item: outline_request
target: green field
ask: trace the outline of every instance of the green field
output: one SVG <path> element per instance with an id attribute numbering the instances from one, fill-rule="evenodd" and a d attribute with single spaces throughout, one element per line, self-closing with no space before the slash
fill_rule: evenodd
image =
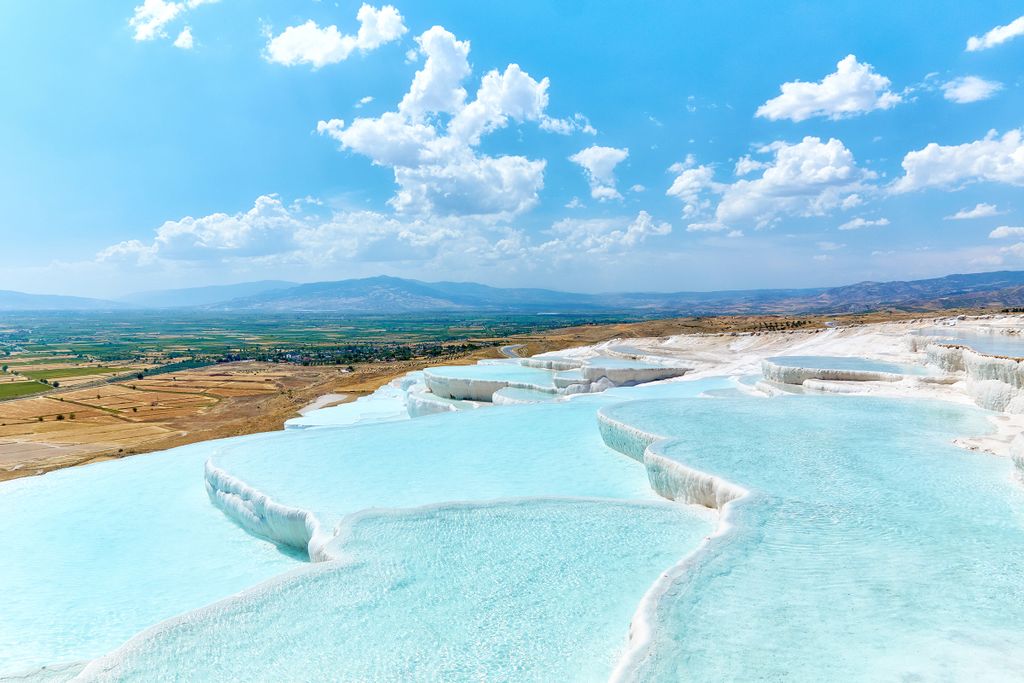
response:
<path id="1" fill-rule="evenodd" d="M 124 368 L 97 367 L 72 367 L 47 370 L 33 371 L 26 371 L 19 373 L 33 380 L 46 380 L 61 379 L 75 377 L 113 373 L 128 370 Z"/>
<path id="2" fill-rule="evenodd" d="M 196 365 L 242 360 L 311 364 L 341 364 L 432 358 L 505 344 L 511 335 L 535 333 L 562 327 L 638 321 L 647 317 L 635 314 L 525 314 L 439 313 L 428 315 L 362 316 L 319 314 L 218 314 L 206 312 L 135 311 L 118 313 L 105 312 L 9 313 L 0 318 L 0 361 L 18 366 L 17 356 L 42 355 L 57 362 L 132 363 L 161 366 L 182 362 Z M 70 374 L 51 374 L 47 371 L 32 371 L 26 362 L 25 376 L 50 380 L 92 373 L 97 369 L 75 370 Z M 42 358 L 28 363 L 46 362 Z"/>
<path id="3" fill-rule="evenodd" d="M 41 383 L 32 381 L 34 382 L 6 382 L 0 383 L 0 400 L 19 397 L 26 396 L 48 390 L 50 387 Z"/>

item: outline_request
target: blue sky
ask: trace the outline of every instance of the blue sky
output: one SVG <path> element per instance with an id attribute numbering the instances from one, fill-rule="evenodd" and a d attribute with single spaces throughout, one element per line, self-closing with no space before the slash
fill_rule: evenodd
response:
<path id="1" fill-rule="evenodd" d="M 0 288 L 108 296 L 135 290 L 273 278 L 309 281 L 381 274 L 578 290 L 680 290 L 828 285 L 1024 267 L 1024 73 L 1024 5 L 1018 2 L 658 2 L 636 3 L 449 2 L 376 4 L 353 2 L 202 0 L 84 3 L 5 2 L 0 9 L 0 76 L 6 98 L 0 110 L 0 195 L 5 256 Z"/>

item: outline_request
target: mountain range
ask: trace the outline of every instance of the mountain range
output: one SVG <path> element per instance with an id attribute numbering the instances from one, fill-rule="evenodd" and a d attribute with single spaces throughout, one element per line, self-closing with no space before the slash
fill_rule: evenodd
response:
<path id="1" fill-rule="evenodd" d="M 173 309 L 194 311 L 279 314 L 298 313 L 331 313 L 353 315 L 377 315 L 423 313 L 592 313 L 628 312 L 658 315 L 780 314 L 862 312 L 881 309 L 928 310 L 975 307 L 1024 307 L 1024 271 L 996 272 L 952 275 L 916 281 L 864 282 L 840 287 L 658 293 L 647 292 L 587 294 L 532 288 L 499 288 L 475 283 L 427 282 L 385 276 L 303 284 L 275 280 L 136 293 L 111 301 L 97 299 L 0 291 L 0 310 L 12 311 Z"/>

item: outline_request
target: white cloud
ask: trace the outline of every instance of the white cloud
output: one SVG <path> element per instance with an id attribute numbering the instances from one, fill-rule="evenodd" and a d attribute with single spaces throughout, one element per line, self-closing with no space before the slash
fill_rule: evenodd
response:
<path id="1" fill-rule="evenodd" d="M 991 239 L 998 239 L 1010 237 L 1024 237 L 1024 227 L 1000 226 L 990 232 L 989 237 Z"/>
<path id="2" fill-rule="evenodd" d="M 965 208 L 949 216 L 944 217 L 944 220 L 963 220 L 972 219 L 995 216 L 1002 213 L 995 205 L 984 203 L 978 203 L 976 206 L 970 209 Z"/>
<path id="3" fill-rule="evenodd" d="M 375 164 L 392 168 L 398 188 L 390 203 L 399 212 L 414 215 L 436 214 L 504 218 L 526 211 L 537 203 L 547 161 L 509 155 L 492 156 L 479 153 L 477 149 L 486 135 L 515 123 L 533 122 L 543 129 L 551 120 L 547 115 L 549 79 L 536 80 L 515 64 L 485 74 L 472 101 L 462 83 L 472 74 L 468 59 L 470 42 L 459 40 L 442 26 L 434 26 L 416 38 L 418 49 L 417 56 L 426 58 L 394 111 L 388 111 L 375 118 L 357 118 L 347 127 L 338 118 L 317 123 L 317 131 L 339 142 L 342 149 L 364 155 Z M 571 120 L 585 121 L 581 114 Z"/>
<path id="4" fill-rule="evenodd" d="M 165 27 L 185 10 L 184 3 L 170 2 L 163 0 L 146 0 L 140 5 L 135 7 L 133 15 L 129 21 L 130 27 L 134 29 L 134 41 L 145 41 L 166 36 Z"/>
<path id="5" fill-rule="evenodd" d="M 386 5 L 378 9 L 364 3 L 356 14 L 360 27 L 355 35 L 344 34 L 334 25 L 321 28 L 312 19 L 300 25 L 288 27 L 279 35 L 271 37 L 267 45 L 265 55 L 268 61 L 289 66 L 308 64 L 316 69 L 345 60 L 356 50 L 367 52 L 398 39 L 407 31 L 401 15 L 395 7 Z"/>
<path id="6" fill-rule="evenodd" d="M 976 76 L 968 76 L 954 79 L 942 85 L 943 92 L 945 99 L 960 104 L 971 103 L 987 99 L 1003 88 L 1002 83 L 995 81 L 989 81 Z"/>
<path id="7" fill-rule="evenodd" d="M 765 162 L 759 178 L 737 180 L 732 183 L 714 183 L 712 170 L 706 166 L 692 166 L 692 161 L 670 168 L 678 174 L 667 193 L 684 201 L 684 217 L 695 218 L 701 216 L 711 205 L 708 195 L 721 195 L 711 220 L 697 220 L 689 226 L 688 230 L 718 230 L 752 223 L 757 228 L 768 227 L 786 216 L 824 216 L 837 209 L 844 209 L 859 203 L 862 194 L 874 190 L 870 183 L 877 175 L 857 166 L 852 154 L 837 138 L 822 142 L 820 138 L 808 136 L 798 143 L 777 142 L 760 149 L 759 153 L 772 155 L 771 159 Z"/>
<path id="8" fill-rule="evenodd" d="M 590 135 L 596 135 L 598 131 L 591 124 L 587 117 L 579 113 L 575 113 L 572 117 L 566 118 L 553 118 L 546 116 L 542 117 L 539 125 L 541 129 L 552 132 L 564 135 L 569 135 L 577 131 Z"/>
<path id="9" fill-rule="evenodd" d="M 972 36 L 967 40 L 966 50 L 970 52 L 988 49 L 997 46 L 1014 38 L 1019 36 L 1024 35 L 1024 16 L 1020 16 L 1009 24 L 998 26 L 990 30 L 981 36 Z"/>
<path id="10" fill-rule="evenodd" d="M 671 233 L 672 227 L 669 223 L 656 221 L 647 211 L 640 211 L 636 217 L 626 225 L 626 219 L 617 218 L 577 219 L 563 219 L 555 223 L 550 230 L 557 238 L 538 246 L 538 251 L 573 253 L 571 252 L 600 253 L 633 249 L 652 237 L 664 236 Z"/>
<path id="11" fill-rule="evenodd" d="M 857 217 L 840 225 L 838 229 L 842 231 L 856 230 L 871 227 L 880 227 L 887 226 L 891 223 L 887 218 L 873 219 L 866 219 L 861 217 Z"/>
<path id="12" fill-rule="evenodd" d="M 738 177 L 744 176 L 756 171 L 766 168 L 769 165 L 765 162 L 752 159 L 750 155 L 743 155 L 736 163 L 734 169 L 734 174 Z"/>
<path id="13" fill-rule="evenodd" d="M 167 26 L 188 11 L 205 4 L 212 4 L 218 0 L 187 0 L 180 2 L 175 2 L 167 0 L 145 0 L 142 4 L 135 7 L 132 16 L 129 20 L 129 26 L 134 30 L 133 39 L 137 41 L 145 41 L 168 37 L 166 30 Z M 178 36 L 174 45 L 188 50 L 191 46 L 191 31 L 186 27 Z M 188 47 L 181 43 L 188 40 Z M 188 39 L 182 38 L 187 34 Z"/>
<path id="14" fill-rule="evenodd" d="M 229 255 L 233 257 L 249 257 L 280 253 L 295 248 L 294 236 L 302 224 L 276 196 L 260 196 L 250 211 L 234 214 L 217 213 L 198 218 L 187 216 L 179 220 L 166 222 L 158 228 L 153 242 L 147 245 L 135 240 L 120 243 L 104 250 L 97 256 L 101 261 L 135 255 L 142 260 L 157 258 L 176 260 L 206 260 L 212 254 Z"/>
<path id="15" fill-rule="evenodd" d="M 190 27 L 186 26 L 179 34 L 173 44 L 176 48 L 188 50 L 193 49 L 194 42 Z"/>
<path id="16" fill-rule="evenodd" d="M 592 265 L 594 257 L 615 254 L 618 260 L 642 247 L 647 241 L 671 234 L 672 226 L 641 210 L 634 218 L 567 219 L 554 223 L 543 240 L 533 240 L 521 230 L 463 217 L 427 217 L 389 216 L 374 211 L 356 210 L 327 211 L 313 197 L 288 203 L 275 195 L 259 196 L 251 209 L 233 214 L 220 213 L 168 221 L 156 229 L 151 240 L 128 240 L 110 246 L 96 254 L 96 262 L 138 267 L 150 274 L 184 268 L 203 269 L 213 272 L 251 268 L 316 268 L 337 264 L 405 262 L 405 270 L 418 267 L 429 273 L 458 268 L 467 273 L 482 267 L 502 268 L 509 272 L 545 268 L 572 260 Z"/>
<path id="17" fill-rule="evenodd" d="M 824 77 L 820 83 L 797 81 L 784 83 L 781 87 L 782 94 L 766 102 L 758 108 L 755 115 L 772 120 L 787 119 L 798 122 L 814 117 L 827 117 L 831 119 L 840 119 L 873 111 L 889 109 L 902 101 L 900 95 L 889 90 L 890 80 L 874 71 L 872 65 L 858 62 L 856 57 L 851 54 L 839 61 L 835 72 Z"/>
<path id="18" fill-rule="evenodd" d="M 410 118 L 418 118 L 427 113 L 453 113 L 462 109 L 467 93 L 461 84 L 471 73 L 468 57 L 470 41 L 458 41 L 452 33 L 440 26 L 434 26 L 416 38 L 419 49 L 417 54 L 426 56 L 424 66 L 416 72 L 409 90 L 403 98 L 398 107 L 399 112 Z"/>
<path id="19" fill-rule="evenodd" d="M 355 105 L 355 108 L 361 108 L 366 105 L 371 103 L 374 101 L 374 97 L 370 96 L 365 96 L 360 98 Z"/>
<path id="20" fill-rule="evenodd" d="M 704 193 L 714 186 L 713 178 L 714 172 L 711 167 L 704 165 L 695 166 L 692 157 L 688 157 L 687 161 L 681 164 L 674 164 L 669 170 L 678 174 L 665 194 L 679 199 L 684 203 L 683 218 L 689 218 L 710 207 L 710 200 L 703 197 Z M 697 229 L 690 225 L 690 229 Z"/>
<path id="21" fill-rule="evenodd" d="M 1016 258 L 1024 258 L 1024 242 L 1019 242 L 1000 249 L 1000 252 L 1004 254 L 1008 254 Z M 1002 259 L 992 261 L 994 264 L 998 264 L 1002 263 Z"/>
<path id="22" fill-rule="evenodd" d="M 924 149 L 908 152 L 901 163 L 905 174 L 893 184 L 892 190 L 897 193 L 912 191 L 931 187 L 958 188 L 973 182 L 996 182 L 1019 186 L 1024 184 L 1024 142 L 1021 129 L 1013 129 L 1000 136 L 993 129 L 983 139 L 959 145 L 945 146 L 930 142 Z"/>
<path id="23" fill-rule="evenodd" d="M 847 245 L 843 244 L 829 241 L 822 241 L 817 243 L 817 248 L 822 251 L 835 251 L 843 249 Z"/>
<path id="24" fill-rule="evenodd" d="M 641 184 L 635 184 L 630 187 L 630 191 L 636 193 L 641 193 L 646 191 L 646 187 Z"/>
<path id="25" fill-rule="evenodd" d="M 345 126 L 345 120 L 335 118 L 326 121 L 322 120 L 317 122 L 316 132 L 321 135 L 327 135 L 334 138 L 340 135 Z"/>
<path id="26" fill-rule="evenodd" d="M 110 246 L 97 254 L 97 261 L 135 262 L 141 265 L 183 263 L 231 264 L 314 263 L 344 261 L 408 259 L 422 260 L 434 257 L 441 244 L 477 244 L 486 240 L 476 227 L 461 228 L 448 222 L 402 221 L 371 211 L 341 211 L 323 215 L 318 208 L 320 202 L 311 198 L 286 205 L 276 194 L 258 197 L 250 210 L 233 214 L 217 213 L 197 218 L 189 217 L 166 222 L 157 228 L 151 242 L 130 240 Z"/>
<path id="27" fill-rule="evenodd" d="M 583 168 L 586 174 L 591 190 L 591 196 L 600 201 L 623 198 L 616 188 L 616 180 L 614 171 L 617 165 L 628 157 L 629 153 L 627 148 L 616 148 L 595 145 L 584 149 L 570 157 L 569 160 Z"/>

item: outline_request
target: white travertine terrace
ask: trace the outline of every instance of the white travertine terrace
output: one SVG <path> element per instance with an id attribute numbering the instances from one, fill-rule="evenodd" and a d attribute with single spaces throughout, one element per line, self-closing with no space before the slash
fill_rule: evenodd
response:
<path id="1" fill-rule="evenodd" d="M 838 369 L 823 367 L 801 367 L 784 364 L 771 359 L 767 359 L 762 362 L 762 373 L 765 379 L 775 382 L 793 385 L 804 385 L 809 380 L 858 381 L 872 381 L 895 382 L 903 379 L 903 375 L 895 373 L 866 370 Z"/>
<path id="2" fill-rule="evenodd" d="M 672 382 L 723 376 L 744 377 L 742 391 L 773 395 L 789 393 L 853 393 L 895 397 L 917 397 L 975 404 L 1003 414 L 992 417 L 997 433 L 983 438 L 955 440 L 960 446 L 1011 456 L 1019 477 L 1024 481 L 1024 360 L 984 354 L 962 345 L 941 344 L 912 333 L 935 322 L 922 320 L 813 331 L 679 336 L 662 339 L 630 339 L 628 345 L 614 342 L 560 352 L 558 356 L 539 357 L 501 365 L 510 368 L 531 368 L 550 372 L 550 384 L 497 378 L 465 377 L 430 372 L 410 373 L 360 401 L 314 411 L 296 420 L 294 427 L 400 420 L 438 413 L 483 408 L 488 405 L 518 405 L 552 400 L 573 401 L 572 396 L 643 382 Z M 596 424 L 606 445 L 642 463 L 652 491 L 667 499 L 702 505 L 719 511 L 721 522 L 715 538 L 727 532 L 730 516 L 750 505 L 758 495 L 715 475 L 694 469 L 667 454 L 663 437 L 611 418 L 601 409 Z M 204 475 L 207 494 L 213 504 L 250 533 L 307 553 L 312 561 L 334 560 L 331 549 L 336 530 L 311 512 L 276 501 L 216 459 L 206 463 Z M 933 376 L 879 372 L 870 370 L 793 367 L 769 359 L 784 355 L 856 357 L 900 365 L 932 368 Z M 693 559 L 692 555 L 665 573 L 645 598 L 630 627 L 632 643 L 643 642 L 653 607 Z M 613 680 L 628 674 L 632 649 L 620 664 Z M 1006 318 L 1004 327 L 1024 327 L 1024 318 Z M 970 330 L 974 320 L 959 320 L 956 327 Z M 764 380 L 752 380 L 750 376 L 763 373 Z"/>

